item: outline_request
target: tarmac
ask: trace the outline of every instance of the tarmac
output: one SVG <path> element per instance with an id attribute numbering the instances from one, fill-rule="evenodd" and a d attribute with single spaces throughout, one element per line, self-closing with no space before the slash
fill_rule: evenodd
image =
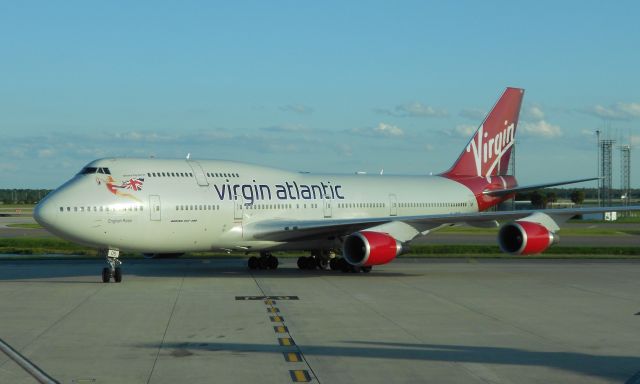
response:
<path id="1" fill-rule="evenodd" d="M 100 283 L 100 260 L 0 260 L 0 339 L 59 383 L 287 383 L 309 381 L 323 383 L 638 383 L 640 368 L 640 262 L 544 261 L 521 260 L 468 262 L 408 259 L 377 267 L 369 274 L 299 271 L 293 259 L 284 259 L 281 270 L 248 272 L 243 259 L 206 259 L 137 260 L 125 261 L 123 283 Z M 0 351 L 0 383 L 35 383 L 33 377 Z"/>

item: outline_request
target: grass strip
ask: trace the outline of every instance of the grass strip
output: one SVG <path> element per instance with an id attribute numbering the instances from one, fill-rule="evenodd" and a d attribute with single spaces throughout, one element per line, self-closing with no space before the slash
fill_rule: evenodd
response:
<path id="1" fill-rule="evenodd" d="M 64 255 L 80 255 L 90 257 L 98 257 L 98 252 L 94 249 L 56 238 L 9 238 L 0 240 L 0 254 L 39 255 L 53 254 Z M 408 252 L 400 257 L 431 257 L 435 258 L 448 257 L 481 257 L 504 258 L 519 258 L 523 256 L 512 256 L 501 252 L 498 246 L 490 245 L 413 245 Z M 580 258 L 589 257 L 640 258 L 640 247 L 594 247 L 558 246 L 549 248 L 544 254 L 534 256 L 544 258 L 565 258 L 569 257 Z M 247 257 L 241 252 L 227 253 L 220 251 L 210 252 L 192 252 L 184 255 L 188 257 Z M 274 252 L 275 256 L 292 258 L 307 255 L 307 252 Z M 133 258 L 142 257 L 141 253 L 123 252 L 122 257 Z"/>

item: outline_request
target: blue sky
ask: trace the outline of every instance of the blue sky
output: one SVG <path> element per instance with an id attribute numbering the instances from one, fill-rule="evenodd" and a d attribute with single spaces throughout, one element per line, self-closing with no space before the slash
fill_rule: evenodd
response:
<path id="1" fill-rule="evenodd" d="M 0 188 L 51 188 L 60 185 L 93 158 L 112 156 L 147 156 L 184 158 L 241 160 L 295 170 L 348 173 L 358 171 L 415 174 L 445 171 L 455 159 L 476 127 L 507 85 L 527 89 L 517 137 L 517 175 L 522 184 L 593 176 L 596 172 L 595 129 L 601 129 L 614 139 L 636 145 L 632 154 L 632 185 L 640 188 L 640 28 L 637 22 L 640 3 L 631 1 L 445 2 L 412 1 L 384 2 L 148 1 L 23 1 L 0 3 Z M 619 159 L 617 150 L 614 159 L 614 186 L 618 187 Z"/>

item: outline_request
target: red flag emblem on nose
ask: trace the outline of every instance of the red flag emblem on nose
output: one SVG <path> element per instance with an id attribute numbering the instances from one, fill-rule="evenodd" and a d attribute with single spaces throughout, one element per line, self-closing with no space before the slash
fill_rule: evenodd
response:
<path id="1" fill-rule="evenodd" d="M 144 184 L 144 179 L 142 178 L 136 178 L 134 179 L 130 179 L 127 181 L 123 182 L 122 187 L 136 191 L 142 190 L 143 182 Z"/>

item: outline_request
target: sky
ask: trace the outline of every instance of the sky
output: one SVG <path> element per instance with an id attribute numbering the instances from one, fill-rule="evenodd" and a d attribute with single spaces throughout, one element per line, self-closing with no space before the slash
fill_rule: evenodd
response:
<path id="1" fill-rule="evenodd" d="M 361 171 L 376 173 L 422 175 L 446 171 L 462 151 L 473 132 L 507 85 L 526 89 L 516 140 L 516 174 L 521 185 L 596 176 L 596 130 L 620 144 L 632 144 L 631 186 L 640 188 L 640 26 L 638 1 L 483 1 L 349 1 L 28 1 L 0 1 L 0 188 L 56 188 L 95 158 L 120 156 L 185 158 L 237 160 L 299 171 L 350 173 Z M 619 187 L 620 158 L 616 148 L 613 161 L 614 187 Z"/>

